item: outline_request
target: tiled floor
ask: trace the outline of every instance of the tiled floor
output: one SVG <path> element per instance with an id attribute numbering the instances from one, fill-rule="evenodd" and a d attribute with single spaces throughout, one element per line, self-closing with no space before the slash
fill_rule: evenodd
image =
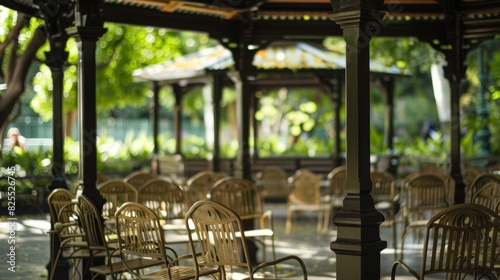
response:
<path id="1" fill-rule="evenodd" d="M 330 243 L 335 240 L 336 234 L 335 230 L 331 229 L 328 234 L 316 234 L 316 217 L 312 214 L 304 214 L 297 218 L 293 224 L 291 233 L 287 236 L 284 229 L 286 213 L 285 204 L 266 204 L 266 208 L 273 211 L 275 230 L 276 253 L 278 257 L 290 254 L 298 255 L 305 261 L 308 272 L 309 279 L 336 279 L 336 262 L 335 253 L 330 250 Z M 49 260 L 49 237 L 45 232 L 50 227 L 46 215 L 35 215 L 31 216 L 18 217 L 17 226 L 15 234 L 16 244 L 16 273 L 8 270 L 9 265 L 5 261 L 6 255 L 9 251 L 8 237 L 9 233 L 8 222 L 4 219 L 0 224 L 0 279 L 47 279 L 47 271 L 45 267 Z M 394 260 L 394 250 L 391 245 L 392 233 L 390 228 L 382 227 L 380 231 L 382 239 L 388 241 L 388 247 L 381 252 L 381 279 L 389 279 L 391 267 Z M 405 248 L 405 261 L 407 261 L 418 270 L 421 251 L 421 246 L 414 244 L 410 241 Z M 179 251 L 188 250 L 186 245 L 176 245 Z M 267 246 L 267 258 L 271 259 L 270 246 Z M 400 270 L 398 274 L 410 276 L 405 272 Z M 407 279 L 399 275 L 398 279 Z M 257 252 L 259 257 L 261 252 Z M 284 270 L 287 273 L 286 266 Z"/>

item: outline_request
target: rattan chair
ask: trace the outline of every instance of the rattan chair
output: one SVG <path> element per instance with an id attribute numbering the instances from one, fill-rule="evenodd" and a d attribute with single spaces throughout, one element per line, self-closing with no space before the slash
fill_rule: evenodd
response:
<path id="1" fill-rule="evenodd" d="M 397 250 L 397 238 L 396 215 L 398 211 L 399 195 L 396 189 L 395 179 L 392 175 L 387 172 L 372 171 L 370 174 L 372 185 L 372 189 L 370 194 L 374 201 L 375 210 L 376 209 L 384 214 L 385 222 L 380 226 L 385 226 L 392 227 L 393 237 L 393 248 Z"/>
<path id="2" fill-rule="evenodd" d="M 500 202 L 500 183 L 496 182 L 489 182 L 475 193 L 470 202 L 474 204 L 479 204 L 484 206 L 498 213 L 500 210 L 499 206 Z"/>
<path id="3" fill-rule="evenodd" d="M 78 270 L 82 259 L 91 257 L 90 256 L 87 243 L 85 240 L 85 235 L 78 220 L 79 218 L 79 214 L 77 205 L 74 200 L 74 195 L 66 189 L 54 189 L 48 197 L 48 203 L 52 221 L 54 226 L 53 230 L 48 231 L 51 234 L 57 236 L 59 242 L 59 246 L 55 248 L 52 248 L 53 252 L 57 252 L 51 263 L 49 280 L 55 279 L 54 277 L 56 266 L 61 258 L 68 260 L 73 261 L 73 276 L 80 273 Z"/>
<path id="4" fill-rule="evenodd" d="M 226 279 L 226 273 L 225 266 L 238 267 L 244 268 L 248 274 L 248 279 L 261 279 L 261 275 L 255 278 L 256 272 L 263 272 L 264 278 L 274 274 L 265 272 L 265 268 L 279 264 L 285 265 L 284 261 L 293 260 L 298 262 L 303 278 L 307 280 L 307 271 L 304 262 L 297 256 L 289 256 L 260 264 L 254 269 L 248 260 L 250 259 L 249 252 L 247 247 L 245 231 L 243 229 L 242 221 L 237 213 L 226 206 L 220 203 L 213 201 L 206 200 L 204 201 L 199 201 L 193 205 L 186 215 L 186 225 L 190 222 L 194 225 L 194 229 L 197 237 L 196 240 L 192 239 L 190 241 L 191 250 L 195 261 L 195 267 L 204 267 L 207 265 L 213 265 L 218 266 L 221 273 L 220 279 Z M 201 255 L 201 259 L 196 258 L 195 255 Z M 282 274 L 278 279 L 285 278 Z M 297 270 L 298 266 L 292 266 Z M 197 274 L 195 279 L 199 279 Z"/>
<path id="5" fill-rule="evenodd" d="M 172 230 L 179 231 L 185 236 L 184 218 L 188 208 L 188 204 L 185 191 L 177 184 L 165 179 L 157 178 L 151 180 L 146 183 L 139 189 L 137 202 L 142 204 L 154 210 L 162 222 L 163 228 L 165 230 Z M 176 241 L 183 240 L 186 244 L 188 241 L 187 237 L 183 237 Z M 167 234 L 167 238 L 174 238 L 173 234 Z M 173 239 L 171 240 L 167 240 L 169 243 L 174 241 Z"/>
<path id="6" fill-rule="evenodd" d="M 266 244 L 265 239 L 269 239 L 271 243 L 271 250 L 273 259 L 276 258 L 274 239 L 274 226 L 271 210 L 264 211 L 263 206 L 263 200 L 260 192 L 256 187 L 254 183 L 246 179 L 230 177 L 226 177 L 216 182 L 209 194 L 211 200 L 221 203 L 234 210 L 244 222 L 246 221 L 253 222 L 257 219 L 260 224 L 253 229 L 246 229 L 245 234 L 248 238 L 252 238 L 261 244 L 263 248 L 263 259 L 265 262 L 266 250 Z"/>
<path id="7" fill-rule="evenodd" d="M 126 202 L 137 202 L 137 189 L 130 184 L 123 181 L 119 179 L 114 179 L 105 182 L 97 186 L 97 188 L 102 197 L 107 200 L 103 207 L 102 214 L 103 218 L 107 220 L 112 224 L 114 219 L 115 213 L 122 204 Z"/>
<path id="8" fill-rule="evenodd" d="M 289 181 L 292 185 L 292 190 L 287 200 L 287 214 L 285 228 L 286 235 L 290 233 L 292 224 L 293 216 L 295 212 L 317 212 L 318 214 L 317 232 L 319 233 L 324 232 L 323 228 L 324 218 L 326 209 L 330 210 L 330 205 L 327 205 L 321 201 L 320 184 L 321 176 L 317 175 L 306 169 L 300 169 L 296 171 L 295 175 L 289 178 Z"/>
<path id="9" fill-rule="evenodd" d="M 281 167 L 272 165 L 273 166 L 266 166 L 260 171 L 256 175 L 257 183 L 257 187 L 262 190 L 264 199 L 286 199 L 290 191 L 287 180 L 288 176 L 285 170 Z"/>
<path id="10" fill-rule="evenodd" d="M 100 184 L 101 184 L 109 180 L 109 178 L 101 172 L 97 172 L 97 182 L 95 183 Z"/>
<path id="11" fill-rule="evenodd" d="M 187 181 L 187 187 L 186 191 L 188 194 L 189 202 L 189 206 L 193 205 L 197 200 L 203 200 L 207 199 L 207 195 L 208 195 L 215 182 L 227 176 L 221 173 L 209 171 L 202 171 L 190 177 Z"/>
<path id="12" fill-rule="evenodd" d="M 500 269 L 498 265 L 499 257 L 499 242 L 500 216 L 495 212 L 481 205 L 471 204 L 456 204 L 434 215 L 426 224 L 424 244 L 419 273 L 401 260 L 396 260 L 392 266 L 391 279 L 396 279 L 397 268 L 402 267 L 417 279 L 423 279 L 427 276 L 437 275 L 442 279 L 497 279 Z"/>
<path id="13" fill-rule="evenodd" d="M 481 174 L 485 173 L 482 169 L 472 168 L 468 167 L 470 168 L 464 168 L 462 172 L 463 178 L 463 180 L 465 184 L 465 193 L 466 197 L 465 202 L 470 202 L 472 198 L 473 197 L 470 197 L 471 190 L 471 186 L 475 179 Z"/>
<path id="14" fill-rule="evenodd" d="M 416 176 L 409 180 L 404 187 L 405 199 L 403 206 L 403 230 L 401 242 L 401 259 L 403 259 L 404 244 L 407 236 L 411 233 L 416 233 L 418 238 L 421 229 L 425 227 L 430 217 L 437 212 L 454 204 L 454 180 L 450 177 L 424 173 Z"/>
<path id="15" fill-rule="evenodd" d="M 121 260 L 118 248 L 117 239 L 111 240 L 107 239 L 106 229 L 103 224 L 103 220 L 99 214 L 95 205 L 86 197 L 83 195 L 78 198 L 78 206 L 80 210 L 80 221 L 85 234 L 88 245 L 90 253 L 89 261 L 90 259 L 89 269 L 92 274 L 92 280 L 102 275 L 109 275 L 113 279 L 118 279 L 121 274 L 128 271 L 127 267 L 133 270 L 143 269 L 149 267 L 163 264 L 163 260 L 155 259 L 141 259 Z M 105 264 L 94 264 L 95 260 L 100 257 L 104 259 Z"/>
<path id="16" fill-rule="evenodd" d="M 138 190 L 149 180 L 157 178 L 157 175 L 151 173 L 147 171 L 135 171 L 126 176 L 123 180 L 136 188 Z"/>
<path id="17" fill-rule="evenodd" d="M 197 279 L 202 276 L 215 274 L 219 272 L 219 268 L 206 266 L 201 267 L 197 266 L 182 266 L 178 263 L 187 258 L 191 259 L 191 255 L 173 259 L 173 258 L 167 255 L 165 246 L 164 231 L 160 224 L 160 220 L 153 210 L 142 204 L 134 202 L 129 202 L 122 205 L 118 210 L 115 217 L 117 224 L 118 241 L 120 254 L 123 260 L 130 260 L 137 259 L 161 261 L 162 265 L 155 270 L 137 270 L 129 265 L 129 262 L 124 262 L 128 272 L 136 279 L 167 279 L 171 280 L 192 279 Z"/>
<path id="18" fill-rule="evenodd" d="M 470 198 L 474 197 L 476 193 L 488 183 L 491 182 L 495 182 L 500 183 L 500 175 L 488 173 L 483 173 L 479 175 L 475 178 L 475 179 L 470 186 L 469 195 Z"/>
<path id="19" fill-rule="evenodd" d="M 324 232 L 328 231 L 330 224 L 330 217 L 334 215 L 332 214 L 343 206 L 343 201 L 346 195 L 345 187 L 346 183 L 346 166 L 339 166 L 331 170 L 327 175 L 328 185 L 327 194 L 321 197 L 325 204 L 325 214 L 323 229 Z M 330 207 L 327 206 L 330 205 Z"/>

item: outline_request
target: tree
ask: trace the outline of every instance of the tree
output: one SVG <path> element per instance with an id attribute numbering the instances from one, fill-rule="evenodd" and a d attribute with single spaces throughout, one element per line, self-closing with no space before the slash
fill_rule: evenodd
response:
<path id="1" fill-rule="evenodd" d="M 108 23 L 104 25 L 108 30 L 98 42 L 96 55 L 97 69 L 97 111 L 100 117 L 107 117 L 112 109 L 122 109 L 128 106 L 137 107 L 146 104 L 152 85 L 134 81 L 133 71 L 146 66 L 167 61 L 183 54 L 183 43 L 181 33 L 174 31 L 149 27 L 127 26 Z M 64 108 L 66 115 L 66 135 L 71 135 L 71 129 L 76 118 L 77 102 L 77 75 L 76 66 L 78 55 L 75 41 L 71 38 L 66 46 L 69 52 L 68 63 L 64 77 Z M 47 121 L 52 118 L 52 104 L 46 101 L 52 99 L 50 69 L 43 64 L 35 78 L 37 94 L 31 102 L 31 107 Z"/>
<path id="2" fill-rule="evenodd" d="M 18 110 L 14 114 L 14 108 L 16 108 L 16 103 L 20 105 L 19 99 L 25 89 L 25 82 L 28 75 L 28 71 L 38 51 L 46 41 L 46 35 L 44 29 L 43 23 L 36 19 L 32 19 L 26 15 L 18 14 L 6 9 L 0 9 L 5 28 L 9 32 L 4 36 L 0 33 L 0 70 L 0 76 L 6 86 L 4 91 L 0 96 L 0 147 L 2 147 L 5 132 L 10 122 L 20 114 L 20 106 L 17 106 Z M 29 41 L 25 38 L 32 38 Z"/>

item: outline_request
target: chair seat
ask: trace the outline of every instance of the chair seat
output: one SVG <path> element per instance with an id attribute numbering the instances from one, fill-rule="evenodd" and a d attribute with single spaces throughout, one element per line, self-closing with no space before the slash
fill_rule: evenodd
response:
<path id="1" fill-rule="evenodd" d="M 147 274 L 141 276 L 142 279 L 149 279 L 147 278 L 156 279 L 174 279 L 178 280 L 189 279 L 193 279 L 195 276 L 195 271 L 193 267 L 185 266 L 173 266 L 169 269 L 164 269 L 160 270 Z M 213 274 L 218 272 L 218 268 L 203 266 L 199 266 L 199 276 L 204 276 Z"/>
<path id="2" fill-rule="evenodd" d="M 183 224 L 175 224 L 169 223 L 164 225 L 161 227 L 165 230 L 169 230 L 169 231 L 173 230 L 178 231 L 184 231 L 186 230 L 186 226 Z"/>
<path id="3" fill-rule="evenodd" d="M 168 244 L 189 243 L 189 236 L 186 234 L 171 234 L 167 233 L 165 237 L 165 243 Z M 194 232 L 192 235 L 192 238 L 196 240 L 197 238 L 196 234 Z"/>
<path id="4" fill-rule="evenodd" d="M 374 209 L 381 210 L 390 210 L 392 208 L 392 204 L 388 201 L 383 201 L 376 203 L 374 207 L 376 208 Z"/>
<path id="5" fill-rule="evenodd" d="M 252 230 L 246 230 L 244 231 L 245 237 L 249 238 L 258 237 L 272 237 L 274 234 L 273 230 L 269 229 L 256 229 Z M 236 232 L 236 237 L 241 237 L 241 233 L 240 232 Z"/>
<path id="6" fill-rule="evenodd" d="M 134 259 L 126 261 L 127 265 L 123 261 L 112 263 L 112 269 L 113 273 L 122 273 L 127 271 L 127 266 L 132 270 L 144 268 L 164 264 L 164 260 L 158 260 L 152 259 L 148 260 L 144 259 Z M 95 266 L 88 269 L 92 272 L 97 273 L 102 275 L 106 275 L 111 274 L 111 268 L 107 265 L 103 265 L 99 266 Z"/>

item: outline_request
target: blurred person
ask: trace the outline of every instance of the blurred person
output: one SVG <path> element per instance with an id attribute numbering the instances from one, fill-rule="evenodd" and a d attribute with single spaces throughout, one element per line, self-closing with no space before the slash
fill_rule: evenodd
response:
<path id="1" fill-rule="evenodd" d="M 8 130 L 8 136 L 10 140 L 9 147 L 11 149 L 12 149 L 17 146 L 24 150 L 26 149 L 26 138 L 21 135 L 18 128 L 14 127 L 13 127 Z"/>

